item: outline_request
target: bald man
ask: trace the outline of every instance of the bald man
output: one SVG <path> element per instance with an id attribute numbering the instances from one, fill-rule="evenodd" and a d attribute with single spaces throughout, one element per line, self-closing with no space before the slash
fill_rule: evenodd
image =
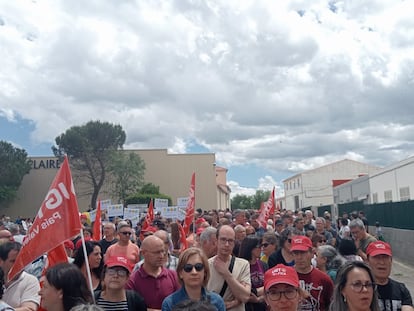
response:
<path id="1" fill-rule="evenodd" d="M 155 235 L 151 235 L 144 239 L 141 246 L 141 253 L 144 259 L 142 266 L 131 275 L 125 288 L 135 290 L 143 297 L 148 309 L 161 310 L 162 303 L 165 298 L 180 288 L 177 275 L 175 270 L 171 270 L 164 267 L 166 253 L 164 243 L 164 241 Z"/>

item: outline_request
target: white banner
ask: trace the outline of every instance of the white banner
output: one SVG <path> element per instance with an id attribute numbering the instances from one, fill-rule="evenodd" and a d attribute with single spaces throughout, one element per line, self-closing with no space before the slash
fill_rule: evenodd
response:
<path id="1" fill-rule="evenodd" d="M 138 208 L 131 208 L 129 207 L 124 209 L 124 213 L 123 218 L 126 219 L 131 219 L 137 217 L 139 218 L 140 214 L 140 209 Z"/>
<path id="2" fill-rule="evenodd" d="M 101 211 L 109 209 L 107 208 L 112 205 L 111 199 L 106 199 L 108 200 L 101 200 Z"/>
<path id="3" fill-rule="evenodd" d="M 160 210 L 165 207 L 168 207 L 168 199 L 154 199 L 154 209 Z"/>
<path id="4" fill-rule="evenodd" d="M 108 206 L 108 210 L 107 208 L 108 213 L 108 217 L 124 216 L 124 211 L 123 204 L 117 204 L 115 205 Z"/>
<path id="5" fill-rule="evenodd" d="M 180 197 L 178 198 L 177 199 L 177 206 L 180 207 L 186 207 L 189 199 L 188 197 Z"/>
<path id="6" fill-rule="evenodd" d="M 169 207 L 164 207 L 160 210 L 161 212 L 162 217 L 169 219 L 168 218 L 175 220 L 177 219 L 181 220 L 183 219 L 185 215 L 181 213 L 181 212 L 178 207 L 179 206 L 167 206 Z"/>

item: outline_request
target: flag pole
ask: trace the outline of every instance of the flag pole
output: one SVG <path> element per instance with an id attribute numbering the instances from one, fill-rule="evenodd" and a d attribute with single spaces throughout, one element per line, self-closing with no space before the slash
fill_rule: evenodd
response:
<path id="1" fill-rule="evenodd" d="M 93 300 L 94 305 L 95 303 L 94 291 L 93 287 L 92 280 L 89 263 L 88 258 L 85 241 L 83 231 L 83 229 L 81 229 L 80 232 L 81 237 L 82 245 L 85 261 L 86 268 L 88 279 L 87 277 L 89 285 Z"/>

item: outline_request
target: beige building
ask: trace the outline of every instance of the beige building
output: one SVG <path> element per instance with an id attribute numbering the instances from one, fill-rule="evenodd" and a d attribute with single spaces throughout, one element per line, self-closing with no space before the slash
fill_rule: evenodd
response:
<path id="1" fill-rule="evenodd" d="M 145 163 L 144 183 L 152 183 L 160 187 L 160 192 L 170 196 L 173 201 L 173 205 L 177 205 L 177 198 L 188 196 L 192 173 L 195 172 L 195 208 L 205 210 L 230 208 L 230 190 L 226 183 L 226 177 L 227 169 L 215 166 L 215 154 L 211 153 L 197 154 L 169 154 L 166 149 L 156 149 L 152 150 L 130 150 L 126 152 L 136 152 Z M 56 174 L 60 165 L 56 157 L 30 157 L 32 168 L 29 174 L 25 176 L 16 198 L 9 206 L 0 206 L 0 213 L 5 214 L 14 218 L 18 216 L 25 217 L 34 217 L 39 209 Z M 91 190 L 79 181 L 76 177 L 76 172 L 72 172 L 80 212 L 90 209 Z M 112 203 L 118 203 L 108 193 L 109 186 L 105 184 L 99 194 L 99 199 L 112 199 Z"/>

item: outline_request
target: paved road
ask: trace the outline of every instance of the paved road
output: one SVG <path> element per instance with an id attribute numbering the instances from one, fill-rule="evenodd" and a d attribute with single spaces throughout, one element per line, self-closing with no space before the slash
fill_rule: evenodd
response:
<path id="1" fill-rule="evenodd" d="M 398 281 L 404 283 L 409 290 L 411 294 L 412 297 L 414 297 L 414 266 L 402 262 L 395 258 L 393 258 L 393 265 L 390 277 L 393 279 Z"/>

